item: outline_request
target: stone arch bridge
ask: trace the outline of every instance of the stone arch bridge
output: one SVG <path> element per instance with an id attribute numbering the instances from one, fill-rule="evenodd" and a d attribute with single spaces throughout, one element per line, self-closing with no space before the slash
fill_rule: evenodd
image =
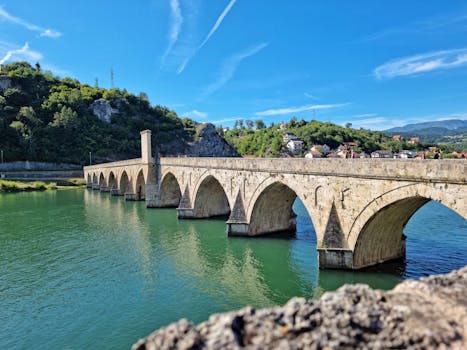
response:
<path id="1" fill-rule="evenodd" d="M 403 230 L 407 222 L 418 209 L 432 199 L 450 208 L 467 219 L 466 196 L 466 160 L 334 159 L 255 159 L 233 158 L 151 158 L 150 133 L 142 132 L 142 158 L 83 167 L 88 187 L 115 195 L 123 195 L 128 200 L 145 200 L 148 208 L 175 207 L 180 219 L 200 219 L 221 216 L 226 217 L 227 233 L 233 236 L 257 236 L 280 232 L 295 232 L 295 215 L 291 207 L 297 197 L 302 201 L 312 220 L 317 236 L 320 268 L 336 268 L 357 269 L 405 256 L 405 238 Z"/>

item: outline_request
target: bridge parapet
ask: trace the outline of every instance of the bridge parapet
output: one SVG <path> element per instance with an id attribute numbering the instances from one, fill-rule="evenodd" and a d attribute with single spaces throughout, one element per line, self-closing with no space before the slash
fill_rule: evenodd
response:
<path id="1" fill-rule="evenodd" d="M 343 177 L 389 179 L 394 180 L 424 182 L 433 182 L 466 183 L 467 165 L 466 160 L 422 160 L 398 159 L 295 159 L 262 158 L 258 159 L 240 158 L 161 158 L 160 163 L 162 167 L 176 166 L 174 167 L 220 169 L 253 172 L 279 173 L 309 175 L 319 175 Z"/>
<path id="2" fill-rule="evenodd" d="M 112 162 L 97 164 L 88 166 L 84 166 L 83 169 L 86 172 L 93 171 L 97 171 L 102 169 L 113 168 L 123 167 L 128 166 L 141 165 L 143 164 L 142 159 L 143 158 L 133 158 L 135 159 L 131 159 L 125 160 Z M 154 162 L 154 158 L 152 158 L 152 162 Z"/>

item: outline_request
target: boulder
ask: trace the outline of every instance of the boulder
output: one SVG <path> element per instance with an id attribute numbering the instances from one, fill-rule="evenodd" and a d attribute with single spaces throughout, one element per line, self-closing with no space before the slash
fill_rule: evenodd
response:
<path id="1" fill-rule="evenodd" d="M 120 112 L 116 109 L 112 108 L 109 102 L 105 99 L 101 98 L 101 99 L 96 100 L 91 104 L 89 108 L 93 111 L 94 115 L 102 121 L 108 123 L 110 123 L 112 114 L 114 114 Z"/>
<path id="2" fill-rule="evenodd" d="M 346 285 L 334 292 L 327 292 L 318 300 L 306 300 L 302 298 L 293 298 L 285 306 L 259 310 L 248 307 L 241 310 L 223 314 L 212 315 L 209 320 L 196 326 L 184 319 L 157 331 L 136 343 L 131 349 L 136 350 L 165 349 L 359 349 L 467 349 L 467 267 L 448 274 L 423 278 L 418 281 L 410 280 L 403 282 L 390 291 L 375 290 L 366 285 Z"/>
<path id="3" fill-rule="evenodd" d="M 211 156 L 220 157 L 239 157 L 239 155 L 232 146 L 229 145 L 217 132 L 214 125 L 210 123 L 205 123 L 198 125 L 196 132 L 196 140 L 191 145 L 187 151 L 187 156 L 198 157 L 207 157 Z"/>

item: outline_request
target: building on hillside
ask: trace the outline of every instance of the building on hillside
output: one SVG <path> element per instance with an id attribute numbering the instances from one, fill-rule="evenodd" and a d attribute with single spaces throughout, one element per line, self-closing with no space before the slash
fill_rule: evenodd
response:
<path id="1" fill-rule="evenodd" d="M 291 140 L 287 142 L 286 146 L 289 151 L 295 155 L 301 153 L 303 149 L 303 141 L 295 139 L 296 140 Z"/>
<path id="2" fill-rule="evenodd" d="M 350 151 L 343 147 L 341 149 L 340 147 L 336 153 L 340 158 L 346 158 L 350 157 Z"/>
<path id="3" fill-rule="evenodd" d="M 283 136 L 283 141 L 284 143 L 288 143 L 290 141 L 294 140 L 298 140 L 297 136 L 292 133 L 285 133 Z"/>
<path id="4" fill-rule="evenodd" d="M 285 130 L 287 127 L 287 123 L 282 121 L 283 122 L 280 122 L 279 126 L 280 130 Z"/>
<path id="5" fill-rule="evenodd" d="M 312 159 L 313 158 L 321 158 L 323 157 L 322 153 L 321 153 L 317 151 L 309 150 L 311 151 L 306 152 L 305 157 L 306 158 Z"/>
<path id="6" fill-rule="evenodd" d="M 330 151 L 330 147 L 328 145 L 324 144 L 325 145 L 313 145 L 310 149 L 310 151 L 315 151 L 319 152 L 323 154 L 328 154 Z"/>
<path id="7" fill-rule="evenodd" d="M 462 159 L 466 159 L 467 157 L 467 152 L 462 152 L 454 151 L 451 153 L 457 157 L 457 158 Z"/>
<path id="8" fill-rule="evenodd" d="M 416 151 L 404 150 L 403 150 L 398 153 L 398 158 L 404 159 L 408 159 L 415 158 L 417 156 L 417 152 Z"/>
<path id="9" fill-rule="evenodd" d="M 371 158 L 370 154 L 366 153 L 367 152 L 362 151 L 359 156 L 359 158 Z"/>
<path id="10" fill-rule="evenodd" d="M 413 137 L 409 139 L 408 143 L 411 144 L 415 144 L 420 142 L 420 141 L 419 137 Z"/>
<path id="11" fill-rule="evenodd" d="M 402 141 L 403 139 L 402 135 L 394 135 L 393 134 L 392 139 L 399 141 Z"/>
<path id="12" fill-rule="evenodd" d="M 327 158 L 342 158 L 335 152 L 330 152 L 327 156 Z"/>
<path id="13" fill-rule="evenodd" d="M 429 152 L 434 153 L 438 151 L 437 147 L 431 146 L 433 147 L 428 147 Z"/>
<path id="14" fill-rule="evenodd" d="M 358 147 L 358 143 L 351 141 L 349 142 L 343 142 L 343 145 L 347 147 L 347 149 L 354 149 Z"/>
<path id="15" fill-rule="evenodd" d="M 378 150 L 371 153 L 371 158 L 393 158 L 394 155 L 392 151 L 388 150 Z"/>

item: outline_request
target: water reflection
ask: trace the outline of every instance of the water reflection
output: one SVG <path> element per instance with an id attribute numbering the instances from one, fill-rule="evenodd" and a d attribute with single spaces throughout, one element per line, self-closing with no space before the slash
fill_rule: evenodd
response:
<path id="1" fill-rule="evenodd" d="M 159 327 L 184 317 L 196 322 L 204 321 L 210 314 L 239 308 L 248 304 L 258 307 L 282 304 L 292 296 L 317 297 L 346 283 L 365 283 L 377 288 L 390 288 L 403 278 L 460 267 L 467 263 L 466 223 L 444 207 L 431 202 L 416 214 L 406 227 L 408 259 L 401 265 L 384 265 L 361 272 L 318 270 L 315 236 L 312 223 L 298 201 L 294 207 L 297 217 L 297 235 L 292 239 L 256 238 L 227 238 L 224 221 L 208 220 L 177 220 L 175 209 L 146 209 L 144 202 L 128 202 L 104 193 L 77 190 L 9 195 L 0 195 L 0 324 L 0 348 L 46 348 L 80 348 L 101 347 L 127 350 L 134 341 Z"/>

